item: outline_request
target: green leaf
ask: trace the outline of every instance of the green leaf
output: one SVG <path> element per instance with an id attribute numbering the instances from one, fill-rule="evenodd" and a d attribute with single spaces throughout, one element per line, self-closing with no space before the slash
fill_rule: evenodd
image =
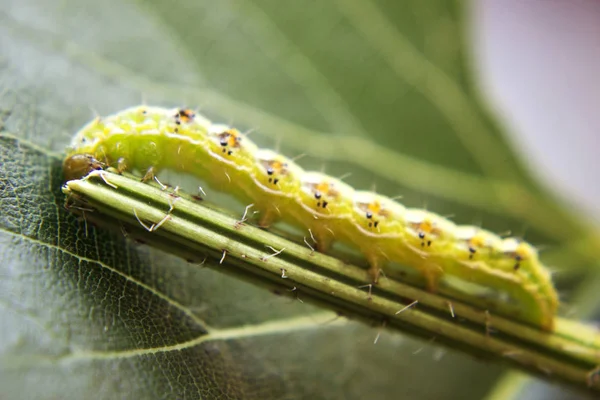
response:
<path id="1" fill-rule="evenodd" d="M 420 1 L 372 2 L 359 0 L 327 2 L 227 1 L 141 1 L 5 0 L 0 7 L 0 255 L 0 397 L 13 398 L 397 398 L 482 398 L 503 369 L 402 335 L 344 320 L 298 300 L 280 297 L 249 284 L 126 239 L 123 234 L 97 229 L 63 210 L 61 156 L 73 133 L 97 113 L 104 115 L 138 103 L 198 106 L 214 120 L 233 122 L 242 129 L 258 129 L 252 136 L 263 147 L 279 146 L 286 155 L 309 154 L 300 164 L 318 170 L 324 162 L 330 174 L 354 173 L 347 181 L 365 190 L 375 184 L 384 195 L 403 194 L 406 205 L 428 208 L 467 224 L 477 215 L 491 230 L 504 231 L 529 226 L 528 239 L 556 246 L 547 259 L 572 272 L 558 280 L 561 289 L 572 289 L 600 252 L 596 233 L 557 204 L 527 176 L 502 138 L 502 132 L 479 98 L 469 66 L 469 50 L 465 44 L 465 7 L 461 2 L 431 1 L 426 8 Z M 173 176 L 168 181 L 177 185 L 185 179 Z M 241 215 L 244 204 L 230 208 Z"/>

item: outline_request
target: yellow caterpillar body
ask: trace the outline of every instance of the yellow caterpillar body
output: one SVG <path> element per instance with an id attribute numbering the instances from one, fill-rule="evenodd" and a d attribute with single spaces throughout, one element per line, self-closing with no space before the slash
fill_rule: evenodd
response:
<path id="1" fill-rule="evenodd" d="M 528 243 L 512 238 L 505 239 L 485 230 L 471 226 L 460 226 L 434 213 L 418 209 L 410 209 L 391 199 L 375 193 L 355 190 L 343 182 L 322 173 L 305 171 L 291 160 L 275 152 L 259 148 L 237 130 L 225 125 L 215 124 L 190 110 L 140 106 L 125 110 L 108 117 L 96 119 L 76 133 L 64 162 L 66 179 L 79 178 L 104 164 L 116 167 L 121 171 L 138 170 L 150 177 L 164 169 L 172 169 L 192 174 L 208 182 L 212 188 L 232 194 L 244 202 L 252 203 L 260 216 L 259 224 L 265 228 L 278 220 L 283 220 L 310 231 L 319 251 L 327 251 L 333 242 L 338 240 L 357 248 L 368 260 L 374 281 L 390 261 L 415 268 L 425 277 L 428 291 L 436 291 L 441 279 L 449 276 L 500 292 L 519 305 L 516 318 L 546 330 L 552 330 L 559 301 L 548 270 L 541 264 L 536 250 Z M 472 303 L 478 306 L 479 298 L 473 298 Z"/>

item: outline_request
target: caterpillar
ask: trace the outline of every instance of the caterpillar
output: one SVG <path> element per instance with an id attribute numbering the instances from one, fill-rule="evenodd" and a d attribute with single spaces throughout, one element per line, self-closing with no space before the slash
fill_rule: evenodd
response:
<path id="1" fill-rule="evenodd" d="M 73 139 L 63 164 L 64 175 L 67 180 L 80 178 L 91 171 L 108 165 L 116 167 L 118 171 L 137 170 L 145 174 L 143 179 L 150 179 L 166 168 L 189 173 L 205 181 L 216 190 L 229 193 L 257 209 L 260 227 L 268 227 L 277 221 L 282 220 L 309 231 L 315 242 L 318 251 L 326 252 L 336 240 L 356 248 L 366 257 L 373 282 L 377 282 L 381 269 L 392 268 L 390 261 L 414 268 L 425 278 L 427 291 L 436 292 L 442 278 L 449 276 L 496 290 L 519 304 L 521 320 L 545 330 L 552 330 L 559 302 L 549 271 L 540 261 L 536 249 L 527 242 L 514 238 L 504 238 L 475 226 L 461 226 L 430 211 L 405 207 L 397 201 L 376 193 L 356 190 L 340 180 L 319 172 L 305 171 L 292 160 L 274 151 L 259 148 L 246 136 L 230 126 L 215 123 L 189 109 L 169 109 L 139 105 L 104 118 L 98 117 L 83 127 Z M 476 305 L 481 301 L 476 298 L 472 302 Z"/>

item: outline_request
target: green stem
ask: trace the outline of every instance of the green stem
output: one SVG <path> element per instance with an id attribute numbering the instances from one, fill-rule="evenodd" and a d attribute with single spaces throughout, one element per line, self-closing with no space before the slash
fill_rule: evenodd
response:
<path id="1" fill-rule="evenodd" d="M 544 332 L 505 317 L 491 315 L 485 310 L 466 304 L 451 297 L 428 293 L 416 287 L 387 277 L 375 286 L 368 286 L 369 279 L 366 270 L 327 255 L 311 251 L 308 247 L 238 221 L 231 217 L 193 201 L 184 195 L 178 195 L 118 174 L 103 171 L 86 179 L 67 182 L 64 189 L 71 210 L 98 224 L 119 228 L 126 233 L 147 243 L 195 262 L 200 262 L 206 257 L 206 266 L 234 275 L 269 288 L 274 292 L 298 297 L 336 311 L 347 317 L 381 325 L 441 343 L 478 356 L 505 362 L 544 379 L 561 381 L 586 390 L 600 392 L 600 379 L 592 379 L 591 373 L 600 363 L 600 339 L 592 328 L 576 322 L 559 318 L 554 332 Z M 161 223 L 159 227 L 148 231 L 139 221 L 148 227 Z"/>

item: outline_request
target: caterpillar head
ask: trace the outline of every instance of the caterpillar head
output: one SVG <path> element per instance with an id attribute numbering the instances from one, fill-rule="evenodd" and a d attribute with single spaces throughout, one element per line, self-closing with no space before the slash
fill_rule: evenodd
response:
<path id="1" fill-rule="evenodd" d="M 416 209 L 407 209 L 405 216 L 406 224 L 406 228 L 409 244 L 415 247 L 426 251 L 434 246 L 446 245 L 454 240 L 454 233 L 456 229 L 456 225 L 450 221 L 436 214 L 424 210 Z"/>
<path id="2" fill-rule="evenodd" d="M 386 197 L 370 192 L 355 192 L 353 199 L 353 217 L 355 221 L 362 229 L 375 233 L 402 233 L 405 227 L 404 216 L 406 209 L 398 203 Z"/>
<path id="3" fill-rule="evenodd" d="M 290 160 L 283 156 L 273 151 L 264 149 L 259 149 L 256 154 L 256 159 L 257 169 L 255 174 L 255 178 L 258 183 L 268 189 L 280 192 L 286 194 L 294 195 L 298 192 L 299 178 L 303 173 L 302 169 Z"/>
<path id="4" fill-rule="evenodd" d="M 66 158 L 63 163 L 63 172 L 65 181 L 83 178 L 91 172 L 95 170 L 103 169 L 105 165 L 96 159 L 92 155 L 86 154 L 75 154 Z"/>
<path id="5" fill-rule="evenodd" d="M 339 180 L 318 172 L 306 172 L 301 177 L 299 196 L 299 201 L 306 209 L 310 209 L 316 218 L 323 217 L 343 218 L 351 214 L 352 210 L 352 200 L 354 191 L 351 187 Z"/>

